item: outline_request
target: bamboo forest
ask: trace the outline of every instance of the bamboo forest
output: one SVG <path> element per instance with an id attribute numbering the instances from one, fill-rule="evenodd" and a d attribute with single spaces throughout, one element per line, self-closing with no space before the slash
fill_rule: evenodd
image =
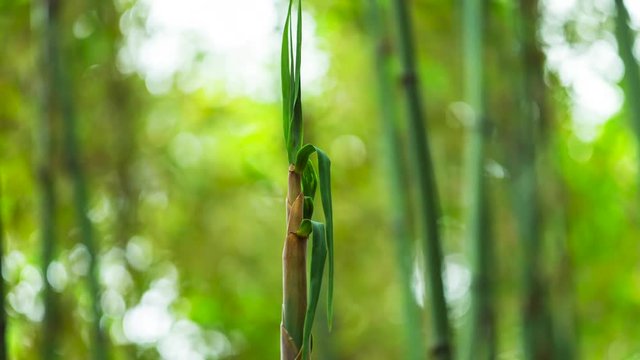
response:
<path id="1" fill-rule="evenodd" d="M 278 359 L 285 360 L 427 360 L 640 360 L 640 0 L 0 0 L 0 200 L 0 360 L 133 360 Z"/>

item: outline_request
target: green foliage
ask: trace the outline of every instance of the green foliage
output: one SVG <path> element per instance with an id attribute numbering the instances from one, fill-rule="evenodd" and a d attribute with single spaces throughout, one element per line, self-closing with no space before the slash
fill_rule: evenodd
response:
<path id="1" fill-rule="evenodd" d="M 304 327 L 303 346 L 301 350 L 303 359 L 309 359 L 311 352 L 311 334 L 317 305 L 320 297 L 320 293 L 324 271 L 325 262 L 327 254 L 327 245 L 325 233 L 325 227 L 323 223 L 312 221 L 313 232 L 311 256 L 310 274 L 309 278 L 310 280 L 308 296 L 308 304 L 305 319 Z"/>
<path id="2" fill-rule="evenodd" d="M 283 108 L 283 126 L 285 142 L 290 163 L 293 162 L 294 156 L 299 149 L 302 143 L 303 132 L 302 125 L 302 116 L 301 81 L 300 77 L 301 71 L 302 22 L 302 10 L 301 1 L 298 2 L 296 40 L 294 49 L 292 38 L 293 31 L 291 25 L 291 13 L 293 1 L 291 0 L 289 4 L 282 38 L 281 65 L 282 96 Z"/>

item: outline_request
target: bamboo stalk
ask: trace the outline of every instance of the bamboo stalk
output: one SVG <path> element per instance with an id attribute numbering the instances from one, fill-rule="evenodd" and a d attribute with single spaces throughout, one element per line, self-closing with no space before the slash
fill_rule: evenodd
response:
<path id="1" fill-rule="evenodd" d="M 518 127 L 518 159 L 514 174 L 514 197 L 522 250 L 521 269 L 523 298 L 522 302 L 523 346 L 525 358 L 530 360 L 549 359 L 553 358 L 553 337 L 548 310 L 546 293 L 540 263 L 542 236 L 539 230 L 542 223 L 538 199 L 536 157 L 536 141 L 537 135 L 545 124 L 547 112 L 545 97 L 545 86 L 543 76 L 544 56 L 538 44 L 537 33 L 539 17 L 538 0 L 519 0 L 519 12 L 514 18 L 519 41 L 521 69 L 517 87 L 522 101 L 520 118 L 522 119 Z"/>
<path id="2" fill-rule="evenodd" d="M 403 74 L 401 78 L 405 94 L 406 104 L 409 120 L 410 143 L 412 162 L 417 177 L 423 226 L 421 230 L 424 243 L 425 267 L 425 281 L 431 307 L 432 334 L 433 338 L 430 352 L 432 357 L 438 359 L 450 359 L 452 355 L 452 346 L 450 340 L 448 314 L 442 277 L 442 252 L 438 222 L 440 216 L 437 191 L 433 166 L 424 121 L 425 121 L 418 77 L 416 71 L 413 36 L 411 32 L 412 25 L 405 0 L 395 0 L 392 2 L 396 21 L 399 48 Z"/>
<path id="3" fill-rule="evenodd" d="M 50 34 L 48 39 L 50 43 L 50 59 L 53 75 L 51 82 L 51 88 L 56 90 L 56 99 L 60 105 L 63 127 L 64 153 L 66 165 L 73 184 L 73 193 L 74 203 L 81 239 L 90 255 L 89 264 L 88 282 L 91 301 L 93 318 L 92 329 L 92 350 L 94 359 L 107 359 L 107 340 L 100 324 L 102 313 L 100 296 L 98 254 L 97 246 L 94 239 L 92 226 L 87 214 L 88 210 L 87 191 L 86 182 L 79 158 L 79 149 L 76 131 L 76 117 L 72 95 L 71 85 L 67 75 L 60 46 L 61 32 L 59 21 L 60 0 L 47 0 L 48 9 L 47 28 Z"/>
<path id="4" fill-rule="evenodd" d="M 628 108 L 631 125 L 640 144 L 640 100 L 640 71 L 638 62 L 633 53 L 633 47 L 635 38 L 635 34 L 629 25 L 629 14 L 623 0 L 615 0 L 616 10 L 616 35 L 618 46 L 619 56 L 623 61 L 625 69 L 625 89 L 626 103 Z"/>
<path id="5" fill-rule="evenodd" d="M 563 359 L 570 360 L 579 358 L 576 343 L 576 322 L 574 298 L 575 288 L 573 274 L 572 260 L 568 240 L 568 235 L 569 231 L 566 210 L 563 206 L 555 212 L 554 225 L 554 229 L 557 236 L 554 246 L 556 261 L 555 272 L 555 284 L 554 288 L 556 308 L 554 314 L 554 332 L 555 336 L 554 347 L 554 356 L 558 359 Z M 559 188 L 557 196 L 566 204 L 566 184 L 554 173 L 554 181 Z"/>
<path id="6" fill-rule="evenodd" d="M 408 215 L 409 210 L 407 189 L 403 184 L 402 178 L 407 175 L 407 171 L 402 160 L 402 149 L 396 124 L 397 106 L 393 92 L 392 74 L 390 64 L 392 55 L 388 29 L 381 15 L 383 11 L 378 0 L 370 0 L 368 4 L 369 8 L 369 26 L 376 45 L 373 55 L 375 60 L 376 78 L 378 85 L 378 101 L 381 113 L 380 119 L 383 131 L 386 164 L 389 170 L 389 191 L 392 209 L 392 221 L 394 237 L 393 242 L 396 249 L 397 262 L 400 278 L 402 292 L 404 316 L 404 328 L 406 333 L 407 347 L 405 353 L 407 359 L 419 359 L 423 345 L 421 338 L 421 332 L 420 311 L 415 301 L 411 287 L 412 273 L 412 245 Z"/>
<path id="7" fill-rule="evenodd" d="M 468 219 L 468 239 L 472 262 L 471 302 L 469 313 L 469 330 L 464 359 L 493 359 L 496 355 L 495 321 L 492 300 L 493 294 L 491 286 L 490 269 L 492 262 L 492 245 L 490 239 L 489 221 L 490 217 L 484 168 L 486 153 L 486 144 L 489 126 L 486 116 L 484 74 L 483 66 L 484 16 L 483 0 L 464 0 L 463 5 L 463 51 L 465 83 L 465 99 L 473 110 L 467 149 L 468 167 L 468 194 L 470 201 Z"/>
<path id="8" fill-rule="evenodd" d="M 306 268 L 307 238 L 297 235 L 297 231 L 300 227 L 303 217 L 304 198 L 301 189 L 301 176 L 295 172 L 295 166 L 291 165 L 289 169 L 289 181 L 287 197 L 287 233 L 283 253 L 283 313 L 281 337 L 281 356 L 282 360 L 296 359 L 302 346 L 304 322 L 307 305 L 307 281 Z"/>
<path id="9" fill-rule="evenodd" d="M 38 151 L 37 160 L 37 179 L 39 190 L 39 209 L 42 252 L 41 257 L 41 272 L 45 278 L 54 255 L 56 239 L 55 228 L 55 216 L 56 198 L 54 188 L 52 125 L 54 120 L 55 104 L 55 75 L 54 60 L 56 56 L 58 43 L 55 34 L 57 23 L 56 15 L 57 11 L 57 2 L 45 0 L 44 5 L 46 16 L 46 22 L 43 30 L 45 39 L 42 60 L 44 80 L 42 89 L 43 107 L 37 126 L 38 131 L 37 136 Z M 55 297 L 51 285 L 48 281 L 44 281 L 43 295 L 44 313 L 42 328 L 42 334 L 41 355 L 43 359 L 54 359 L 57 338 L 56 333 L 57 313 Z"/>
<path id="10" fill-rule="evenodd" d="M 8 358 L 7 335 L 7 318 L 5 308 L 5 284 L 4 277 L 0 277 L 0 360 L 5 360 Z M 5 251 L 4 250 L 5 246 L 3 214 L 4 195 L 2 185 L 2 178 L 0 175 L 0 270 L 2 268 Z"/>

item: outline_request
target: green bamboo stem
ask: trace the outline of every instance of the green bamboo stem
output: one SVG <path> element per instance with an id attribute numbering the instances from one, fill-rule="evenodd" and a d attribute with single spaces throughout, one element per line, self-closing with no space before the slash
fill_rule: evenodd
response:
<path id="1" fill-rule="evenodd" d="M 640 71 L 638 62 L 633 53 L 633 49 L 635 37 L 635 32 L 629 27 L 629 14 L 624 4 L 624 0 L 615 0 L 616 10 L 616 35 L 618 46 L 619 56 L 623 61 L 625 69 L 625 74 L 624 78 L 626 94 L 625 95 L 631 124 L 639 143 L 640 143 L 640 100 Z"/>
<path id="2" fill-rule="evenodd" d="M 90 255 L 88 279 L 93 318 L 92 327 L 92 350 L 94 359 L 107 359 L 107 339 L 101 327 L 102 311 L 100 301 L 99 270 L 98 261 L 98 250 L 94 239 L 92 226 L 87 214 L 88 212 L 87 189 L 83 171 L 80 165 L 78 142 L 76 132 L 76 118 L 73 101 L 71 96 L 72 90 L 64 65 L 62 54 L 59 47 L 61 43 L 61 32 L 58 15 L 60 0 L 48 0 L 48 14 L 47 18 L 50 46 L 50 60 L 53 72 L 51 89 L 56 89 L 56 99 L 60 105 L 63 128 L 64 152 L 67 169 L 73 184 L 73 191 L 74 205 L 79 226 L 81 239 Z"/>
<path id="3" fill-rule="evenodd" d="M 0 360 L 5 360 L 8 358 L 7 337 L 7 318 L 5 308 L 5 282 L 3 277 L 0 277 Z M 3 259 L 5 253 L 4 249 L 5 245 L 3 215 L 3 210 L 4 198 L 2 188 L 2 178 L 0 175 L 0 269 L 2 269 Z"/>
<path id="4" fill-rule="evenodd" d="M 395 246 L 403 299 L 404 321 L 407 342 L 406 359 L 420 359 L 423 346 L 421 339 L 421 331 L 420 312 L 413 295 L 411 287 L 412 273 L 412 250 L 410 228 L 408 217 L 407 189 L 403 184 L 402 178 L 408 173 L 402 160 L 402 149 L 396 124 L 397 108 L 393 88 L 391 65 L 391 48 L 388 29 L 381 17 L 382 10 L 379 0 L 368 0 L 369 26 L 376 44 L 373 55 L 375 60 L 376 79 L 378 84 L 378 101 L 381 113 L 380 117 L 383 133 L 387 166 L 389 170 L 389 187 L 393 218 L 392 219 Z"/>
<path id="5" fill-rule="evenodd" d="M 555 241 L 556 263 L 554 292 L 556 297 L 556 310 L 554 320 L 554 332 L 555 336 L 554 347 L 554 356 L 558 359 L 563 359 L 570 360 L 579 358 L 576 345 L 576 325 L 574 297 L 575 288 L 572 270 L 572 264 L 570 251 L 568 241 L 568 227 L 566 209 L 563 208 L 555 214 L 554 228 L 557 235 L 557 241 Z M 558 195 L 561 199 L 563 203 L 566 203 L 565 195 L 566 189 L 566 185 L 555 175 L 555 182 L 559 184 L 560 190 Z"/>
<path id="6" fill-rule="evenodd" d="M 438 222 L 440 216 L 437 191 L 433 166 L 424 121 L 425 121 L 418 77 L 416 71 L 413 36 L 411 32 L 412 24 L 407 8 L 406 0 L 395 0 L 392 2 L 395 15 L 401 63 L 403 73 L 401 78 L 405 93 L 407 111 L 409 119 L 410 145 L 413 166 L 418 181 L 422 221 L 422 237 L 424 242 L 425 268 L 425 281 L 431 309 L 432 333 L 431 357 L 438 359 L 450 359 L 452 355 L 452 348 L 450 340 L 448 313 L 444 292 L 442 276 L 442 252 Z"/>
<path id="7" fill-rule="evenodd" d="M 467 149 L 468 153 L 468 195 L 470 201 L 468 219 L 468 239 L 472 262 L 471 301 L 469 315 L 469 330 L 464 359 L 492 359 L 496 357 L 495 340 L 495 324 L 490 274 L 490 264 L 492 264 L 492 245 L 490 240 L 489 223 L 490 218 L 484 167 L 486 154 L 486 139 L 488 135 L 488 125 L 485 106 L 483 58 L 484 11 L 483 0 L 464 0 L 463 5 L 463 51 L 465 83 L 465 99 L 473 110 Z"/>
<path id="8" fill-rule="evenodd" d="M 56 15 L 57 9 L 55 1 L 45 0 L 44 5 L 46 16 L 46 22 L 43 30 L 45 41 L 42 58 L 43 74 L 44 81 L 42 89 L 43 105 L 42 113 L 37 124 L 37 142 L 38 146 L 37 165 L 37 179 L 39 191 L 39 209 L 42 251 L 41 256 L 41 272 L 46 279 L 47 270 L 53 259 L 56 241 L 55 226 L 55 216 L 56 198 L 54 188 L 54 174 L 52 156 L 53 152 L 52 127 L 55 105 L 55 71 L 52 60 L 56 57 L 58 43 L 54 32 L 57 27 L 57 20 Z M 41 358 L 46 359 L 53 359 L 56 347 L 57 334 L 56 305 L 54 292 L 49 282 L 44 280 L 43 296 L 44 312 L 42 331 Z"/>
<path id="9" fill-rule="evenodd" d="M 514 174 L 514 198 L 521 243 L 521 271 L 523 291 L 522 308 L 522 330 L 524 357 L 529 360 L 550 359 L 553 355 L 553 337 L 547 305 L 540 258 L 542 238 L 540 230 L 541 221 L 538 199 L 536 159 L 536 136 L 546 121 L 545 86 L 543 76 L 544 56 L 538 44 L 537 31 L 539 16 L 537 0 L 520 0 L 517 14 L 514 19 L 519 40 L 521 67 L 521 74 L 517 77 L 519 97 L 522 101 L 518 137 L 519 147 L 516 151 L 519 155 Z"/>

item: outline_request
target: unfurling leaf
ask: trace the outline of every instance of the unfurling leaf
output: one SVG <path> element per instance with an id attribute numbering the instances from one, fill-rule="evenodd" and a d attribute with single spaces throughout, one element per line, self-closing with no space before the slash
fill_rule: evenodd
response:
<path id="1" fill-rule="evenodd" d="M 312 197 L 305 196 L 304 200 L 303 217 L 305 219 L 311 219 L 313 214 L 314 208 L 314 202 Z"/>
<path id="2" fill-rule="evenodd" d="M 316 188 L 317 190 L 318 176 L 312 163 L 308 162 L 306 166 L 302 175 L 302 187 L 304 195 L 308 197 L 315 198 Z"/>
<path id="3" fill-rule="evenodd" d="M 310 144 L 306 144 L 296 153 L 295 166 L 295 171 L 299 174 L 303 174 L 309 161 L 310 156 L 316 151 L 316 147 Z"/>
<path id="4" fill-rule="evenodd" d="M 296 235 L 300 236 L 301 237 L 308 237 L 312 230 L 312 225 L 310 220 L 306 219 L 304 219 L 300 225 L 299 229 L 297 230 Z"/>
<path id="5" fill-rule="evenodd" d="M 332 198 L 331 191 L 330 158 L 321 150 L 316 148 L 318 156 L 319 174 L 319 178 L 321 198 L 326 224 L 326 235 L 329 267 L 328 276 L 328 291 L 327 312 L 329 328 L 332 329 L 333 311 L 334 263 L 333 238 L 333 221 Z"/>
<path id="6" fill-rule="evenodd" d="M 313 230 L 310 272 L 310 284 L 308 294 L 308 303 L 305 318 L 304 325 L 302 353 L 302 359 L 309 359 L 311 347 L 311 333 L 313 326 L 314 319 L 317 306 L 319 300 L 325 263 L 327 254 L 327 246 L 325 234 L 325 225 L 319 222 L 311 221 Z"/>
<path id="7" fill-rule="evenodd" d="M 315 152 L 318 157 L 318 174 L 321 198 L 326 224 L 326 234 L 329 263 L 328 280 L 328 292 L 327 311 L 329 328 L 331 329 L 332 325 L 333 311 L 333 292 L 334 266 L 333 243 L 333 218 L 331 188 L 331 178 L 330 169 L 331 163 L 329 158 L 324 151 L 308 143 L 297 152 L 295 166 L 296 172 L 303 174 L 310 163 L 309 158 Z"/>

